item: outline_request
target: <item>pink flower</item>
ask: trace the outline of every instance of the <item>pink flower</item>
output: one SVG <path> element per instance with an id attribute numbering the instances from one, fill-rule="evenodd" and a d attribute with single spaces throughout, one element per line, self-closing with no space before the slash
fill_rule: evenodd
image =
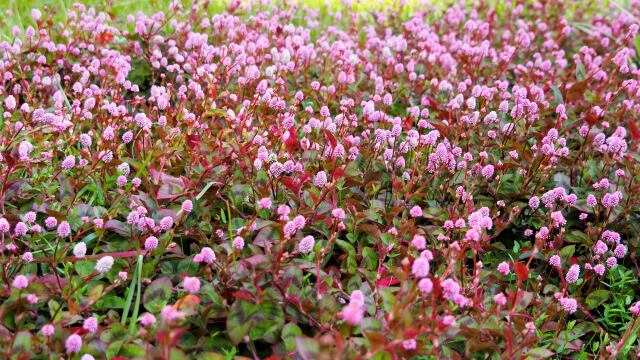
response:
<path id="1" fill-rule="evenodd" d="M 497 305 L 503 306 L 506 305 L 507 301 L 507 300 L 504 294 L 503 293 L 499 293 L 495 295 L 494 295 L 493 299 Z"/>
<path id="2" fill-rule="evenodd" d="M 300 242 L 298 247 L 300 252 L 306 254 L 306 253 L 310 253 L 312 251 L 315 244 L 314 237 L 312 236 L 305 236 Z"/>
<path id="3" fill-rule="evenodd" d="M 72 334 L 66 339 L 65 344 L 66 352 L 69 353 L 75 353 L 79 351 L 82 347 L 82 340 L 80 336 L 76 334 Z"/>
<path id="4" fill-rule="evenodd" d="M 494 173 L 494 169 L 493 165 L 487 165 L 482 168 L 482 174 L 486 179 L 490 179 L 493 175 Z"/>
<path id="5" fill-rule="evenodd" d="M 52 336 L 55 332 L 55 328 L 54 326 L 50 324 L 47 324 L 42 327 L 41 332 L 44 335 L 42 336 L 48 337 Z"/>
<path id="6" fill-rule="evenodd" d="M 346 218 L 346 215 L 344 210 L 340 208 L 336 208 L 331 211 L 332 218 L 333 216 L 334 218 L 342 221 L 343 220 Z"/>
<path id="7" fill-rule="evenodd" d="M 569 312 L 567 313 L 572 314 L 576 312 L 578 307 L 578 304 L 576 300 L 572 298 L 566 298 L 566 297 L 560 299 L 561 306 L 562 306 L 564 311 Z"/>
<path id="8" fill-rule="evenodd" d="M 419 278 L 423 278 L 429 275 L 430 267 L 429 261 L 426 258 L 420 257 L 416 259 L 415 259 L 412 265 L 412 271 L 413 275 Z"/>
<path id="9" fill-rule="evenodd" d="M 422 278 L 418 283 L 418 287 L 421 292 L 425 295 L 427 295 L 431 293 L 433 289 L 433 285 L 432 281 L 428 278 Z"/>
<path id="10" fill-rule="evenodd" d="M 156 321 L 156 319 L 154 315 L 150 313 L 146 312 L 148 313 L 144 313 L 140 318 L 140 322 L 142 326 L 147 327 L 154 324 Z"/>
<path id="11" fill-rule="evenodd" d="M 565 219 L 560 211 L 556 211 L 551 213 L 551 217 L 553 221 L 554 225 L 554 227 L 560 227 L 565 225 L 566 224 L 566 220 Z"/>
<path id="12" fill-rule="evenodd" d="M 37 22 L 38 21 L 41 19 L 42 15 L 41 11 L 37 9 L 32 9 L 31 12 L 31 16 L 33 20 Z"/>
<path id="13" fill-rule="evenodd" d="M 146 239 L 144 244 L 145 250 L 150 251 L 152 251 L 157 248 L 158 244 L 158 240 L 156 237 L 152 236 L 151 236 Z"/>
<path id="14" fill-rule="evenodd" d="M 159 226 L 161 231 L 166 231 L 170 229 L 173 225 L 173 218 L 169 216 L 166 216 L 160 220 Z"/>
<path id="15" fill-rule="evenodd" d="M 345 321 L 354 326 L 358 325 L 362 322 L 364 315 L 364 307 L 363 302 L 359 299 L 352 299 L 347 306 L 344 307 L 341 312 L 341 316 Z"/>
<path id="16" fill-rule="evenodd" d="M 83 328 L 87 330 L 90 334 L 96 332 L 99 326 L 98 322 L 96 318 L 92 316 L 84 320 L 83 324 Z"/>
<path id="17" fill-rule="evenodd" d="M 576 283 L 579 278 L 580 273 L 580 269 L 579 265 L 575 264 L 573 265 L 572 265 L 567 273 L 565 278 L 568 283 L 571 284 Z"/>
<path id="18" fill-rule="evenodd" d="M 510 272 L 510 267 L 508 263 L 506 262 L 502 262 L 497 266 L 497 270 L 505 276 L 509 274 Z"/>
<path id="19" fill-rule="evenodd" d="M 161 311 L 161 316 L 164 321 L 169 322 L 174 322 L 172 321 L 183 319 L 185 316 L 185 314 L 181 312 L 174 306 L 170 305 L 165 305 Z"/>
<path id="20" fill-rule="evenodd" d="M 419 217 L 423 215 L 423 209 L 418 206 L 413 206 L 410 210 L 410 215 L 415 218 L 415 217 Z"/>
<path id="21" fill-rule="evenodd" d="M 105 257 L 100 258 L 97 262 L 95 266 L 95 270 L 99 273 L 105 274 L 106 273 L 110 270 L 114 263 L 114 261 L 113 257 L 109 256 L 105 256 Z"/>
<path id="22" fill-rule="evenodd" d="M 626 255 L 627 251 L 627 247 L 626 246 L 622 244 L 618 244 L 614 250 L 614 255 L 618 258 L 622 258 Z"/>
<path id="23" fill-rule="evenodd" d="M 128 131 L 124 133 L 121 138 L 123 142 L 123 143 L 127 144 L 131 142 L 133 138 L 133 133 L 130 131 Z"/>
<path id="24" fill-rule="evenodd" d="M 635 316 L 639 316 L 640 314 L 640 300 L 630 307 L 630 312 Z"/>
<path id="25" fill-rule="evenodd" d="M 555 267 L 558 268 L 561 266 L 561 260 L 560 256 L 556 255 L 554 255 L 549 259 L 549 263 L 550 265 Z"/>
<path id="26" fill-rule="evenodd" d="M 426 240 L 424 236 L 420 235 L 415 235 L 411 242 L 414 247 L 419 250 L 423 250 L 426 246 Z"/>
<path id="27" fill-rule="evenodd" d="M 68 222 L 66 221 L 64 221 L 59 224 L 57 229 L 57 233 L 60 238 L 65 238 L 69 236 L 71 232 L 71 230 Z"/>
<path id="28" fill-rule="evenodd" d="M 10 230 L 10 226 L 9 222 L 5 219 L 4 218 L 0 218 L 0 232 L 4 233 L 8 233 Z"/>
<path id="29" fill-rule="evenodd" d="M 98 218 L 99 219 L 94 219 L 92 222 L 95 228 L 100 229 L 102 229 L 104 224 L 104 221 L 102 219 Z"/>
<path id="30" fill-rule="evenodd" d="M 598 264 L 592 269 L 600 276 L 602 276 L 605 272 L 606 269 L 604 265 L 600 264 Z"/>
<path id="31" fill-rule="evenodd" d="M 182 211 L 186 213 L 190 213 L 193 209 L 193 205 L 191 200 L 186 200 L 182 203 L 181 207 Z"/>
<path id="32" fill-rule="evenodd" d="M 27 224 L 31 224 L 36 221 L 36 213 L 33 211 L 28 211 L 24 216 L 24 220 Z"/>
<path id="33" fill-rule="evenodd" d="M 272 204 L 272 203 L 271 199 L 267 197 L 268 198 L 263 198 L 259 200 L 258 204 L 258 208 L 261 209 L 267 209 L 271 208 Z"/>
<path id="34" fill-rule="evenodd" d="M 28 230 L 27 225 L 23 222 L 19 222 L 15 225 L 14 232 L 16 236 L 24 236 L 26 235 Z"/>
<path id="35" fill-rule="evenodd" d="M 70 155 L 70 156 L 65 157 L 65 158 L 62 163 L 61 167 L 65 170 L 69 170 L 73 168 L 75 165 L 75 157 Z"/>
<path id="36" fill-rule="evenodd" d="M 183 279 L 183 286 L 188 292 L 193 293 L 197 293 L 200 289 L 200 280 L 196 277 L 188 277 L 188 276 Z"/>
<path id="37" fill-rule="evenodd" d="M 122 186 L 126 185 L 127 181 L 127 180 L 126 176 L 122 175 L 121 175 L 116 179 L 116 183 L 118 186 Z"/>
<path id="38" fill-rule="evenodd" d="M 85 254 L 86 254 L 87 250 L 86 244 L 84 242 L 80 242 L 76 244 L 73 249 L 73 253 L 76 258 L 84 258 Z"/>
<path id="39" fill-rule="evenodd" d="M 234 238 L 233 243 L 233 247 L 236 249 L 241 250 L 244 248 L 245 244 L 244 240 L 242 237 L 238 236 Z"/>
<path id="40" fill-rule="evenodd" d="M 528 204 L 530 208 L 535 210 L 536 209 L 539 207 L 540 201 L 538 197 L 536 196 L 534 196 L 530 198 Z"/>
<path id="41" fill-rule="evenodd" d="M 443 281 L 442 280 L 441 284 L 443 291 L 443 297 L 447 300 L 453 300 L 460 292 L 460 286 L 458 283 L 451 279 L 447 279 Z"/>
<path id="42" fill-rule="evenodd" d="M 316 175 L 314 179 L 314 185 L 320 188 L 324 187 L 326 185 L 327 181 L 327 174 L 323 171 L 319 171 Z"/>
<path id="43" fill-rule="evenodd" d="M 20 290 L 27 288 L 29 284 L 28 278 L 26 276 L 22 275 L 17 275 L 14 279 L 12 283 L 12 286 L 17 289 Z"/>
<path id="44" fill-rule="evenodd" d="M 216 257 L 214 252 L 211 248 L 207 247 L 205 247 L 201 249 L 200 254 L 199 254 L 195 256 L 199 256 L 200 261 L 196 261 L 196 259 L 194 256 L 194 261 L 199 262 L 203 262 L 207 264 L 211 264 L 216 261 Z"/>
<path id="45" fill-rule="evenodd" d="M 404 340 L 402 343 L 403 348 L 406 350 L 415 350 L 417 346 L 416 340 L 414 339 L 407 339 L 409 340 Z"/>
<path id="46" fill-rule="evenodd" d="M 10 95 L 6 97 L 4 101 L 5 108 L 11 111 L 15 109 L 17 105 L 15 97 L 12 95 Z"/>

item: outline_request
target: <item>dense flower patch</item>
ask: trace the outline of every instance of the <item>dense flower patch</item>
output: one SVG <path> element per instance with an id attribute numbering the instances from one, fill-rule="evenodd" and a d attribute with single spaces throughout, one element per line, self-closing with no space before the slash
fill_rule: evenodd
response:
<path id="1" fill-rule="evenodd" d="M 67 12 L 65 23 L 53 23 L 50 9 L 32 10 L 38 28 L 15 29 L 12 40 L 1 42 L 0 225 L 1 240 L 0 347 L 5 357 L 134 358 L 230 357 L 327 359 L 350 358 L 464 358 L 502 355 L 506 358 L 637 356 L 640 305 L 638 287 L 640 102 L 637 6 L 601 8 L 550 0 L 541 3 L 451 6 L 440 12 L 425 6 L 408 15 L 400 7 L 379 12 L 313 10 L 305 7 L 233 3 L 225 13 L 209 14 L 206 1 L 186 9 L 175 3 L 169 13 L 112 16 L 77 4 Z"/>

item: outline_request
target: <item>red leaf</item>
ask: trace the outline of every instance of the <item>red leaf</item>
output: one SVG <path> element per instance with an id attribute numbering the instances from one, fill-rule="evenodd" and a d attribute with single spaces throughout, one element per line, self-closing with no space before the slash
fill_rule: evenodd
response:
<path id="1" fill-rule="evenodd" d="M 336 168 L 333 173 L 333 179 L 334 181 L 338 179 L 343 176 L 345 172 L 344 168 L 340 167 L 342 168 Z"/>
<path id="2" fill-rule="evenodd" d="M 291 153 L 295 150 L 296 150 L 299 145 L 298 139 L 297 138 L 297 134 L 294 127 L 290 127 L 289 129 L 289 133 L 290 135 L 286 141 L 285 140 L 285 145 L 288 152 Z"/>
<path id="3" fill-rule="evenodd" d="M 245 301 L 254 303 L 253 302 L 253 294 L 250 293 L 250 292 L 243 290 L 238 290 L 231 294 L 236 298 Z"/>
<path id="4" fill-rule="evenodd" d="M 99 44 L 101 45 L 105 45 L 112 41 L 114 37 L 111 33 L 107 32 L 102 32 L 104 33 L 99 34 L 96 39 Z"/>
<path id="5" fill-rule="evenodd" d="M 400 282 L 399 281 L 396 277 L 392 276 L 390 276 L 378 280 L 376 283 L 376 288 L 385 287 L 387 287 L 398 284 Z"/>
<path id="6" fill-rule="evenodd" d="M 632 120 L 628 122 L 628 127 L 632 135 L 632 138 L 635 140 L 640 140 L 640 130 L 639 130 L 637 125 L 633 119 Z"/>
<path id="7" fill-rule="evenodd" d="M 288 188 L 292 192 L 297 194 L 299 190 L 299 184 L 298 184 L 290 177 L 284 177 L 280 179 L 280 182 Z"/>
<path id="8" fill-rule="evenodd" d="M 187 135 L 186 136 L 186 142 L 190 148 L 200 148 L 202 137 L 196 134 L 189 134 Z"/>
<path id="9" fill-rule="evenodd" d="M 404 334 L 405 338 L 414 338 L 420 335 L 420 334 L 419 330 L 413 327 L 409 327 L 404 330 Z"/>
<path id="10" fill-rule="evenodd" d="M 325 134 L 333 149 L 337 144 L 337 142 L 333 134 L 330 132 L 326 130 L 325 129 Z"/>
<path id="11" fill-rule="evenodd" d="M 525 281 L 528 277 L 528 269 L 526 265 L 522 263 L 518 262 L 514 262 L 514 270 L 516 274 L 518 279 L 521 281 Z"/>
<path id="12" fill-rule="evenodd" d="M 310 179 L 310 176 L 308 174 L 304 173 L 303 174 L 298 182 L 297 187 L 299 190 L 305 182 L 309 179 Z"/>

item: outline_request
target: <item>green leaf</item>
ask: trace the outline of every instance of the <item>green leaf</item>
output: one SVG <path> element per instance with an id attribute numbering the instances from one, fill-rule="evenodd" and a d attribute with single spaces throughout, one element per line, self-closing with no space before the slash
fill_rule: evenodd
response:
<path id="1" fill-rule="evenodd" d="M 593 323 L 591 322 L 585 321 L 576 325 L 572 330 L 568 331 L 569 333 L 569 341 L 572 341 L 581 337 L 586 334 L 590 332 L 598 332 L 599 330 L 597 326 Z"/>
<path id="2" fill-rule="evenodd" d="M 174 360 L 187 360 L 188 358 L 185 353 L 180 350 L 176 348 L 173 348 L 170 350 L 169 359 Z"/>
<path id="3" fill-rule="evenodd" d="M 240 300 L 236 300 L 232 305 L 226 322 L 227 334 L 233 343 L 235 345 L 239 344 L 248 333 L 251 327 L 251 321 L 254 314 L 259 311 L 259 307 L 255 304 Z"/>
<path id="4" fill-rule="evenodd" d="M 297 351 L 303 359 L 316 359 L 318 354 L 320 351 L 320 345 L 315 339 L 298 337 L 296 340 L 296 345 Z"/>
<path id="5" fill-rule="evenodd" d="M 567 259 L 573 256 L 575 252 L 575 245 L 569 245 L 571 246 L 567 246 L 563 247 L 560 251 L 560 254 L 562 258 Z"/>
<path id="6" fill-rule="evenodd" d="M 564 235 L 564 239 L 566 242 L 573 243 L 590 245 L 591 243 L 590 237 L 582 232 L 578 231 L 573 231 Z"/>
<path id="7" fill-rule="evenodd" d="M 158 313 L 169 301 L 172 295 L 173 287 L 171 280 L 167 277 L 163 277 L 152 282 L 145 290 L 143 297 L 144 308 L 153 313 Z"/>
<path id="8" fill-rule="evenodd" d="M 609 299 L 610 291 L 602 289 L 599 290 L 597 290 L 590 292 L 585 301 L 588 308 L 589 309 L 593 309 L 597 307 Z"/>
<path id="9" fill-rule="evenodd" d="M 136 344 L 130 343 L 123 345 L 121 352 L 121 356 L 129 358 L 143 358 L 145 354 L 145 349 L 142 347 Z"/>
<path id="10" fill-rule="evenodd" d="M 75 263 L 75 269 L 78 275 L 82 277 L 86 277 L 93 273 L 95 264 L 91 261 L 83 260 Z"/>
<path id="11" fill-rule="evenodd" d="M 366 247 L 362 249 L 362 255 L 363 259 L 366 264 L 368 269 L 373 270 L 377 269 L 378 261 L 378 256 L 370 247 Z"/>
<path id="12" fill-rule="evenodd" d="M 394 358 L 386 351 L 378 351 L 373 355 L 372 360 L 390 360 Z"/>
<path id="13" fill-rule="evenodd" d="M 123 342 L 124 341 L 120 340 L 112 343 L 108 346 L 106 352 L 107 358 L 111 359 L 112 358 L 118 355 L 121 350 L 123 346 Z"/>
<path id="14" fill-rule="evenodd" d="M 115 295 L 110 293 L 106 295 L 96 302 L 95 307 L 97 309 L 120 309 L 124 308 L 126 303 L 124 299 Z"/>
<path id="15" fill-rule="evenodd" d="M 261 304 L 260 311 L 253 316 L 254 327 L 251 330 L 251 340 L 262 340 L 271 343 L 276 343 L 280 337 L 280 332 L 284 325 L 285 317 L 281 306 L 274 302 L 266 302 Z"/>
<path id="16" fill-rule="evenodd" d="M 259 305 L 240 300 L 236 300 L 232 306 L 227 321 L 227 334 L 234 344 L 239 344 L 247 334 L 251 340 L 262 340 L 271 343 L 276 343 L 280 338 L 280 331 L 284 325 L 284 312 L 279 304 L 272 302 L 265 302 Z"/>
<path id="17" fill-rule="evenodd" d="M 296 346 L 295 342 L 295 338 L 302 335 L 302 331 L 299 326 L 294 323 L 288 323 L 283 327 L 282 332 L 282 338 L 288 351 L 290 352 L 295 350 Z"/>
<path id="18" fill-rule="evenodd" d="M 32 334 L 28 331 L 21 331 L 16 334 L 13 345 L 12 351 L 15 353 L 32 353 Z"/>
<path id="19" fill-rule="evenodd" d="M 527 359 L 547 359 L 551 358 L 554 354 L 554 352 L 548 349 L 544 348 L 535 348 L 530 350 L 527 354 L 526 360 Z"/>

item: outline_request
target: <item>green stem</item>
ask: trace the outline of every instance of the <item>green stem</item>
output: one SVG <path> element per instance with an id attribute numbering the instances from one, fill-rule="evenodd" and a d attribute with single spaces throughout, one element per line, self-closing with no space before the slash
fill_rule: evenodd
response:
<path id="1" fill-rule="evenodd" d="M 137 279 L 139 276 L 137 268 L 136 268 L 134 272 L 134 275 L 130 285 L 129 288 L 123 313 L 121 320 L 121 325 L 125 325 L 126 323 L 133 298 L 134 291 L 136 290 Z"/>
<path id="2" fill-rule="evenodd" d="M 129 331 L 132 332 L 135 327 L 138 317 L 140 304 L 141 294 L 141 281 L 142 275 L 143 259 L 143 255 L 138 255 L 137 268 L 137 273 L 138 275 L 136 279 L 137 281 L 137 288 L 136 301 L 134 307 L 134 311 L 132 316 L 130 320 Z"/>

